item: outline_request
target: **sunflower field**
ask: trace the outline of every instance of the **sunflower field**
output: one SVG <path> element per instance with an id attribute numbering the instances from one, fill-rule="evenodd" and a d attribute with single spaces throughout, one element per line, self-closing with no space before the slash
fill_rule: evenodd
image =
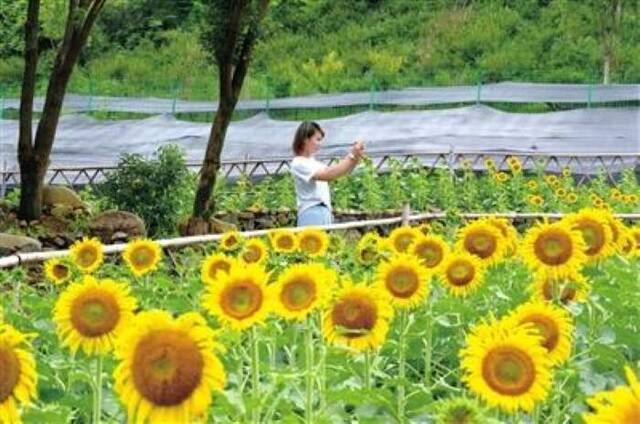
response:
<path id="1" fill-rule="evenodd" d="M 489 216 L 457 225 L 444 221 L 396 227 L 386 237 L 376 233 L 328 233 L 311 227 L 298 232 L 274 230 L 263 237 L 246 238 L 238 232 L 224 233 L 219 242 L 175 251 L 145 239 L 131 241 L 119 257 L 105 255 L 101 242 L 91 238 L 76 242 L 68 257 L 49 259 L 41 270 L 21 267 L 0 271 L 3 291 L 0 336 L 0 422 L 55 423 L 193 423 L 284 422 L 288 423 L 383 422 L 489 423 L 640 423 L 640 336 L 640 225 L 622 222 L 605 208 L 586 208 L 555 221 L 538 221 L 517 229 L 507 220 Z"/>

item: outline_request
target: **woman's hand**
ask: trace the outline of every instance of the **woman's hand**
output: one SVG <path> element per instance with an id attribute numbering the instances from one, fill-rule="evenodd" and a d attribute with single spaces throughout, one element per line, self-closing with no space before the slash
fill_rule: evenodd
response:
<path id="1" fill-rule="evenodd" d="M 353 145 L 350 150 L 350 153 L 358 160 L 359 160 L 364 156 L 365 146 L 364 141 L 360 140 L 357 140 Z"/>

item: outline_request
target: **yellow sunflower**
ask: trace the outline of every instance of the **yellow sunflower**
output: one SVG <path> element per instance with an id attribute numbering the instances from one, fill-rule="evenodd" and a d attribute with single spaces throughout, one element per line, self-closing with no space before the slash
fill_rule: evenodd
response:
<path id="1" fill-rule="evenodd" d="M 297 235 L 297 242 L 299 250 L 311 257 L 325 256 L 329 246 L 329 238 L 326 232 L 320 229 L 310 227 L 300 231 Z"/>
<path id="2" fill-rule="evenodd" d="M 552 174 L 548 174 L 550 175 L 546 175 L 544 178 L 547 183 L 548 184 L 552 186 L 559 182 L 557 176 L 556 176 Z"/>
<path id="3" fill-rule="evenodd" d="M 431 274 L 420 263 L 416 257 L 405 254 L 397 254 L 386 261 L 379 264 L 377 269 L 376 286 L 380 291 L 386 292 L 393 306 L 400 308 L 413 308 L 424 302 L 429 293 L 429 288 Z"/>
<path id="4" fill-rule="evenodd" d="M 488 224 L 492 225 L 498 229 L 503 238 L 506 243 L 506 250 L 505 254 L 509 256 L 514 255 L 517 251 L 519 240 L 519 236 L 518 232 L 510 222 L 505 218 L 500 218 L 492 216 L 485 219 Z"/>
<path id="5" fill-rule="evenodd" d="M 104 256 L 103 251 L 103 246 L 97 238 L 85 238 L 80 241 L 75 242 L 70 249 L 70 254 L 75 265 L 84 273 L 91 273 L 98 269 L 101 264 L 102 264 Z"/>
<path id="6" fill-rule="evenodd" d="M 513 325 L 532 325 L 537 332 L 542 336 L 541 344 L 547 351 L 553 365 L 558 365 L 565 362 L 571 354 L 574 326 L 571 317 L 567 311 L 550 303 L 542 301 L 534 301 L 520 305 L 513 311 L 509 315 L 506 319 Z"/>
<path id="7" fill-rule="evenodd" d="M 449 255 L 445 260 L 440 269 L 441 280 L 450 293 L 455 296 L 467 296 L 479 288 L 484 281 L 485 267 L 479 258 L 467 252 L 455 252 Z"/>
<path id="8" fill-rule="evenodd" d="M 565 202 L 569 204 L 573 204 L 577 202 L 578 198 L 577 194 L 573 192 L 571 192 L 567 194 L 567 195 L 564 199 Z"/>
<path id="9" fill-rule="evenodd" d="M 556 300 L 564 304 L 572 302 L 585 302 L 590 292 L 590 285 L 586 278 L 579 273 L 556 278 L 543 274 L 536 274 L 533 282 L 531 285 L 532 298 L 537 300 L 548 301 Z"/>
<path id="10" fill-rule="evenodd" d="M 494 176 L 494 178 L 497 182 L 502 183 L 508 181 L 508 175 L 504 172 L 497 172 Z"/>
<path id="11" fill-rule="evenodd" d="M 586 424 L 635 424 L 640 423 L 640 382 L 631 368 L 626 365 L 625 370 L 628 386 L 619 386 L 611 390 L 598 393 L 586 401 L 593 411 L 584 413 L 582 417 Z"/>
<path id="12" fill-rule="evenodd" d="M 347 346 L 358 351 L 380 348 L 384 342 L 389 329 L 389 324 L 393 316 L 393 310 L 385 293 L 374 287 L 357 286 L 350 282 L 346 281 L 324 314 L 322 329 L 325 339 L 331 344 Z"/>
<path id="13" fill-rule="evenodd" d="M 625 195 L 624 196 L 624 201 L 625 203 L 634 205 L 638 202 L 640 198 L 637 194 L 633 193 Z"/>
<path id="14" fill-rule="evenodd" d="M 66 262 L 61 260 L 57 258 L 53 258 L 46 261 L 44 265 L 44 269 L 46 278 L 55 284 L 61 284 L 68 280 L 71 276 L 71 270 L 69 266 Z"/>
<path id="15" fill-rule="evenodd" d="M 230 269 L 236 262 L 235 258 L 223 254 L 215 253 L 210 255 L 202 262 L 201 271 L 201 280 L 207 284 L 213 284 L 217 279 L 219 273 L 221 272 L 228 273 Z"/>
<path id="16" fill-rule="evenodd" d="M 294 252 L 297 248 L 297 239 L 295 234 L 292 231 L 280 229 L 269 232 L 269 237 L 273 250 L 277 252 L 284 253 L 289 253 Z"/>
<path id="17" fill-rule="evenodd" d="M 275 312 L 286 319 L 296 319 L 301 320 L 307 317 L 312 311 L 325 306 L 329 299 L 337 282 L 337 276 L 334 271 L 318 263 L 292 264 L 280 274 L 275 284 L 270 285 L 271 296 L 275 304 Z"/>
<path id="18" fill-rule="evenodd" d="M 484 161 L 484 163 L 486 168 L 491 170 L 496 168 L 496 165 L 494 160 L 490 158 L 489 158 Z"/>
<path id="19" fill-rule="evenodd" d="M 208 312 L 217 318 L 223 324 L 234 330 L 240 331 L 248 328 L 255 324 L 263 324 L 272 308 L 271 292 L 267 290 L 268 275 L 260 265 L 249 264 L 242 266 L 232 266 L 228 273 L 217 273 L 215 284 L 207 285 L 203 298 L 203 305 Z"/>
<path id="20" fill-rule="evenodd" d="M 114 372 L 114 390 L 127 410 L 128 422 L 137 423 L 182 423 L 199 422 L 206 416 L 212 400 L 213 392 L 224 389 L 226 379 L 223 365 L 214 352 L 220 348 L 214 340 L 214 333 L 200 314 L 191 312 L 174 319 L 168 312 L 154 310 L 137 314 L 133 324 L 126 329 L 116 347 L 116 358 L 119 362 Z"/>
<path id="21" fill-rule="evenodd" d="M 527 183 L 527 187 L 531 190 L 536 190 L 538 189 L 538 185 L 537 181 L 533 180 L 529 180 Z"/>
<path id="22" fill-rule="evenodd" d="M 408 253 L 419 259 L 421 265 L 433 272 L 437 272 L 445 257 L 451 252 L 447 242 L 441 236 L 435 235 L 419 235 L 408 248 Z"/>
<path id="23" fill-rule="evenodd" d="M 508 325 L 503 321 L 493 321 L 476 325 L 466 337 L 466 346 L 460 352 L 463 380 L 472 391 L 490 405 L 511 413 L 521 410 L 531 412 L 537 404 L 545 400 L 551 385 L 551 363 L 546 350 L 541 344 L 541 338 L 535 330 L 530 327 Z"/>
<path id="24" fill-rule="evenodd" d="M 618 244 L 618 248 L 620 253 L 626 256 L 631 257 L 636 256 L 640 256 L 640 227 L 624 227 L 620 236 L 620 240 Z"/>
<path id="25" fill-rule="evenodd" d="M 544 198 L 539 195 L 530 195 L 527 197 L 527 201 L 530 205 L 535 206 L 542 206 L 544 203 Z"/>
<path id="26" fill-rule="evenodd" d="M 424 235 L 428 235 L 432 234 L 434 230 L 433 229 L 430 223 L 426 222 L 421 224 L 420 224 L 415 227 L 418 231 Z"/>
<path id="27" fill-rule="evenodd" d="M 268 259 L 268 249 L 266 243 L 257 238 L 253 238 L 245 242 L 240 255 L 240 259 L 243 263 L 248 264 L 261 264 Z"/>
<path id="28" fill-rule="evenodd" d="M 406 226 L 402 226 L 392 230 L 387 239 L 387 243 L 389 247 L 393 252 L 398 253 L 406 253 L 410 245 L 413 241 L 420 233 L 414 227 Z"/>
<path id="29" fill-rule="evenodd" d="M 591 209 L 581 209 L 578 213 L 569 215 L 565 219 L 569 225 L 581 232 L 584 241 L 586 245 L 585 252 L 590 261 L 596 261 L 600 259 L 605 258 L 613 254 L 615 250 L 611 228 L 607 219 L 607 212 Z"/>
<path id="30" fill-rule="evenodd" d="M 457 248 L 468 252 L 476 256 L 486 265 L 492 265 L 504 258 L 507 246 L 507 240 L 503 238 L 501 231 L 485 219 L 481 219 L 467 224 L 458 231 L 458 240 L 456 244 Z"/>
<path id="31" fill-rule="evenodd" d="M 20 415 L 20 409 L 29 405 L 37 396 L 37 383 L 38 375 L 36 369 L 36 364 L 29 339 L 30 335 L 24 334 L 7 324 L 0 324 L 0 423 L 12 424 L 21 422 Z"/>
<path id="32" fill-rule="evenodd" d="M 561 277 L 577 273 L 588 259 L 585 253 L 586 245 L 580 232 L 574 229 L 564 221 L 553 223 L 541 222 L 528 229 L 522 241 L 520 252 L 525 263 L 532 269 L 554 277 Z"/>
<path id="33" fill-rule="evenodd" d="M 375 232 L 368 232 L 358 241 L 355 254 L 356 256 L 356 261 L 362 265 L 370 265 L 376 263 L 380 258 L 384 243 L 382 238 Z"/>
<path id="34" fill-rule="evenodd" d="M 162 254 L 162 249 L 158 243 L 152 240 L 144 239 L 139 239 L 128 242 L 123 252 L 123 258 L 134 275 L 138 277 L 142 276 L 157 269 L 158 263 L 160 262 Z"/>
<path id="35" fill-rule="evenodd" d="M 228 231 L 223 234 L 220 239 L 220 245 L 221 249 L 228 252 L 236 250 L 241 246 L 242 242 L 242 236 L 238 231 L 232 230 L 233 231 Z"/>
<path id="36" fill-rule="evenodd" d="M 88 355 L 100 355 L 108 353 L 113 349 L 114 342 L 124 328 L 128 327 L 138 302 L 130 295 L 128 286 L 111 280 L 97 280 L 93 277 L 86 275 L 83 280 L 72 284 L 60 295 L 55 305 L 53 319 L 56 325 L 58 334 L 62 344 L 70 348 L 74 355 L 80 347 Z"/>

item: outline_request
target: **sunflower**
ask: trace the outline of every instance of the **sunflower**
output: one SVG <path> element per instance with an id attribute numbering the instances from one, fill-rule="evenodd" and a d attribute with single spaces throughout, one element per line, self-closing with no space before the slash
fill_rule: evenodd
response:
<path id="1" fill-rule="evenodd" d="M 324 256 L 328 250 L 329 244 L 329 237 L 325 231 L 312 227 L 308 227 L 298 233 L 297 238 L 297 242 L 299 250 L 312 257 Z"/>
<path id="2" fill-rule="evenodd" d="M 430 223 L 426 222 L 421 224 L 420 224 L 415 227 L 418 231 L 424 235 L 428 235 L 432 234 L 434 230 L 433 229 Z"/>
<path id="3" fill-rule="evenodd" d="M 611 390 L 598 393 L 586 401 L 593 410 L 593 412 L 584 413 L 582 417 L 586 424 L 636 424 L 640 422 L 640 382 L 631 368 L 626 365 L 625 370 L 628 386 L 619 386 Z"/>
<path id="4" fill-rule="evenodd" d="M 564 304 L 572 302 L 585 302 L 590 292 L 590 285 L 586 278 L 579 273 L 575 273 L 567 276 L 556 278 L 541 274 L 537 274 L 531 286 L 530 285 L 533 299 L 547 301 L 557 300 Z"/>
<path id="5" fill-rule="evenodd" d="M 55 284 L 61 284 L 68 280 L 71 276 L 71 270 L 69 266 L 66 262 L 61 260 L 57 258 L 53 258 L 46 261 L 44 265 L 44 269 L 46 278 Z"/>
<path id="6" fill-rule="evenodd" d="M 516 174 L 521 172 L 522 170 L 522 164 L 518 158 L 516 157 L 510 157 L 507 161 L 509 167 L 512 172 Z"/>
<path id="7" fill-rule="evenodd" d="M 260 265 L 252 264 L 231 267 L 228 273 L 217 273 L 215 284 L 208 285 L 202 299 L 203 305 L 208 312 L 219 319 L 223 324 L 234 330 L 240 331 L 248 328 L 257 323 L 263 324 L 272 308 L 270 292 L 267 288 L 268 275 Z"/>
<path id="8" fill-rule="evenodd" d="M 527 187 L 531 190 L 536 190 L 538 189 L 538 185 L 537 181 L 533 180 L 529 180 L 527 183 Z"/>
<path id="9" fill-rule="evenodd" d="M 0 423 L 20 423 L 20 407 L 29 405 L 37 396 L 37 383 L 38 375 L 36 371 L 36 364 L 29 339 L 30 335 L 21 333 L 8 324 L 0 324 Z"/>
<path id="10" fill-rule="evenodd" d="M 530 228 L 526 233 L 521 244 L 522 257 L 527 265 L 533 269 L 553 277 L 560 277 L 574 274 L 579 271 L 587 259 L 585 252 L 586 246 L 579 231 L 573 229 L 568 223 L 562 221 L 554 223 L 541 222 Z"/>
<path id="11" fill-rule="evenodd" d="M 435 406 L 435 424 L 480 424 L 497 423 L 497 420 L 493 420 L 488 416 L 489 411 L 475 399 L 463 396 L 439 400 Z"/>
<path id="12" fill-rule="evenodd" d="M 472 391 L 490 405 L 511 413 L 521 410 L 531 412 L 536 404 L 545 400 L 551 385 L 551 363 L 546 350 L 541 344 L 542 337 L 531 327 L 519 326 L 514 327 L 503 321 L 491 321 L 476 325 L 466 337 L 466 347 L 460 351 L 461 365 L 464 374 L 462 379 Z"/>
<path id="13" fill-rule="evenodd" d="M 201 280 L 207 284 L 212 284 L 217 281 L 218 273 L 221 272 L 228 273 L 231 267 L 236 263 L 236 259 L 226 255 L 218 253 L 210 254 L 202 263 L 201 270 Z"/>
<path id="14" fill-rule="evenodd" d="M 559 181 L 556 175 L 550 174 L 551 175 L 546 175 L 544 178 L 548 185 L 553 186 L 560 182 Z"/>
<path id="15" fill-rule="evenodd" d="M 490 158 L 489 158 L 484 161 L 484 163 L 486 168 L 490 170 L 492 170 L 496 168 L 496 165 L 494 160 Z"/>
<path id="16" fill-rule="evenodd" d="M 509 315 L 505 320 L 510 321 L 511 325 L 532 325 L 535 329 L 542 337 L 541 344 L 547 351 L 553 365 L 558 365 L 566 361 L 569 357 L 571 352 L 574 327 L 571 317 L 567 311 L 550 303 L 542 301 L 534 301 L 520 305 L 513 311 Z"/>
<path id="17" fill-rule="evenodd" d="M 220 239 L 220 246 L 223 250 L 228 252 L 236 250 L 241 246 L 242 242 L 242 235 L 238 232 L 234 230 L 223 233 Z"/>
<path id="18" fill-rule="evenodd" d="M 542 206 L 544 203 L 544 198 L 539 195 L 529 195 L 527 198 L 528 203 L 533 206 Z"/>
<path id="19" fill-rule="evenodd" d="M 53 319 L 57 327 L 57 332 L 62 344 L 70 348 L 74 355 L 80 347 L 88 355 L 100 355 L 108 353 L 113 349 L 114 342 L 124 328 L 128 327 L 138 302 L 130 295 L 128 286 L 111 280 L 97 280 L 93 277 L 86 275 L 81 282 L 73 283 L 62 293 L 55 304 Z"/>
<path id="20" fill-rule="evenodd" d="M 494 178 L 497 182 L 502 183 L 508 181 L 508 175 L 504 172 L 496 172 L 498 173 L 494 174 Z"/>
<path id="21" fill-rule="evenodd" d="M 566 197 L 567 195 L 567 191 L 563 188 L 557 188 L 554 193 L 556 197 L 562 199 Z"/>
<path id="22" fill-rule="evenodd" d="M 564 199 L 565 202 L 569 204 L 573 204 L 577 202 L 578 198 L 577 194 L 573 192 L 569 192 Z"/>
<path id="23" fill-rule="evenodd" d="M 240 257 L 241 261 L 246 264 L 260 264 L 264 262 L 268 257 L 268 249 L 266 243 L 261 240 L 262 239 L 254 238 L 247 241 L 244 245 L 241 252 Z"/>
<path id="24" fill-rule="evenodd" d="M 437 272 L 445 257 L 449 254 L 450 250 L 448 244 L 441 236 L 435 235 L 420 235 L 411 244 L 408 249 L 408 253 L 418 258 L 422 266 L 433 272 Z"/>
<path id="25" fill-rule="evenodd" d="M 143 239 L 139 239 L 128 242 L 123 252 L 123 258 L 132 272 L 137 278 L 157 269 L 158 263 L 160 262 L 162 254 L 162 250 L 159 244 L 153 240 Z"/>
<path id="26" fill-rule="evenodd" d="M 503 237 L 501 231 L 485 219 L 481 219 L 467 224 L 458 231 L 458 240 L 455 246 L 460 250 L 464 250 L 478 257 L 485 265 L 492 265 L 504 258 L 507 246 L 507 242 Z"/>
<path id="27" fill-rule="evenodd" d="M 402 226 L 396 228 L 392 230 L 387 239 L 387 243 L 389 247 L 393 252 L 398 253 L 406 253 L 410 245 L 416 237 L 420 234 L 416 228 L 408 226 Z"/>
<path id="28" fill-rule="evenodd" d="M 224 389 L 226 379 L 223 365 L 214 352 L 220 348 L 214 340 L 214 332 L 207 324 L 201 315 L 191 312 L 174 319 L 168 312 L 154 310 L 137 314 L 133 324 L 126 329 L 116 347 L 116 358 L 119 362 L 114 371 L 114 390 L 127 410 L 128 421 L 138 423 L 176 423 L 199 422 L 206 416 L 212 400 L 213 392 Z"/>
<path id="29" fill-rule="evenodd" d="M 399 308 L 413 308 L 424 302 L 429 293 L 429 287 L 430 273 L 420 263 L 418 258 L 405 254 L 398 254 L 383 262 L 377 267 L 376 285 L 379 290 L 386 292 L 393 305 Z"/>
<path id="30" fill-rule="evenodd" d="M 103 250 L 103 246 L 97 238 L 89 238 L 85 237 L 81 241 L 77 241 L 70 247 L 70 254 L 75 265 L 84 273 L 91 273 L 98 269 L 102 262 L 104 257 Z"/>
<path id="31" fill-rule="evenodd" d="M 297 239 L 295 234 L 292 231 L 280 229 L 269 232 L 269 237 L 273 250 L 277 252 L 284 253 L 290 253 L 295 251 L 297 247 Z"/>
<path id="32" fill-rule="evenodd" d="M 569 225 L 580 231 L 585 242 L 586 246 L 585 252 L 591 262 L 610 256 L 615 250 L 611 228 L 607 219 L 608 213 L 592 209 L 581 209 L 578 213 L 569 215 L 565 219 Z"/>
<path id="33" fill-rule="evenodd" d="M 292 264 L 280 274 L 275 284 L 270 285 L 271 296 L 275 304 L 275 312 L 287 319 L 296 319 L 301 320 L 305 318 L 314 310 L 325 306 L 329 299 L 337 282 L 337 276 L 334 271 L 318 263 Z"/>
<path id="34" fill-rule="evenodd" d="M 625 194 L 623 198 L 625 203 L 629 204 L 633 204 L 631 205 L 638 203 L 639 197 L 637 194 L 633 193 L 627 195 L 626 196 Z"/>
<path id="35" fill-rule="evenodd" d="M 362 265 L 370 265 L 377 262 L 381 255 L 381 251 L 383 248 L 383 240 L 377 233 L 372 231 L 365 234 L 358 242 L 356 248 L 356 261 Z"/>
<path id="36" fill-rule="evenodd" d="M 325 338 L 329 343 L 346 346 L 360 351 L 379 348 L 384 342 L 389 329 L 389 324 L 393 316 L 393 310 L 385 293 L 375 287 L 357 286 L 350 281 L 346 281 L 325 313 L 323 319 L 322 331 Z"/>
<path id="37" fill-rule="evenodd" d="M 515 254 L 517 250 L 519 241 L 519 236 L 518 232 L 512 224 L 505 218 L 500 218 L 493 216 L 484 219 L 488 224 L 492 225 L 498 229 L 503 239 L 506 243 L 506 251 L 505 253 L 507 256 Z"/>
<path id="38" fill-rule="evenodd" d="M 448 256 L 440 268 L 441 278 L 444 284 L 452 295 L 465 297 L 470 294 L 478 288 L 484 281 L 485 267 L 479 258 L 467 252 L 455 252 Z"/>
<path id="39" fill-rule="evenodd" d="M 637 225 L 628 229 L 628 236 L 632 241 L 633 242 L 632 247 L 630 250 L 630 254 L 633 255 L 640 255 L 640 226 Z"/>

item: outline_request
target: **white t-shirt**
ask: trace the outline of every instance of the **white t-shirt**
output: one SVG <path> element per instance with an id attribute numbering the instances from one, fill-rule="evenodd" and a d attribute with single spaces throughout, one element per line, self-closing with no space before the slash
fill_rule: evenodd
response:
<path id="1" fill-rule="evenodd" d="M 331 203 L 329 186 L 327 182 L 312 179 L 313 175 L 318 171 L 327 167 L 323 163 L 313 158 L 309 158 L 301 156 L 297 156 L 292 159 L 290 171 L 294 177 L 297 200 L 298 213 L 312 206 L 320 204 L 324 204 L 331 210 Z"/>

